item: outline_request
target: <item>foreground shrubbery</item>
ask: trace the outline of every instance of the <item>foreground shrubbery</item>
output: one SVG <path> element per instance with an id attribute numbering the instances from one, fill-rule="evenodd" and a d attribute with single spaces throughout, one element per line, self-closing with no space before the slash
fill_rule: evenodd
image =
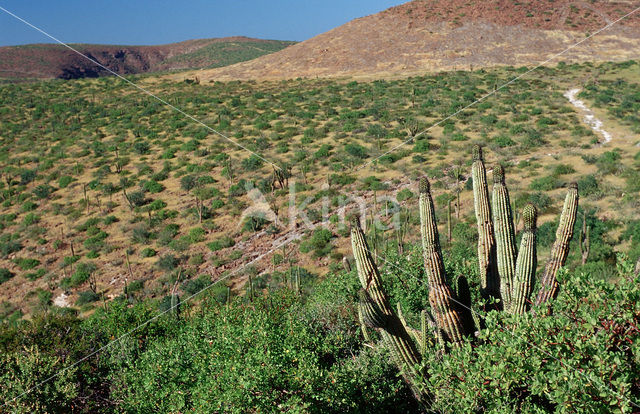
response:
<path id="1" fill-rule="evenodd" d="M 313 298 L 302 298 L 288 290 L 275 291 L 248 303 L 238 298 L 228 307 L 208 298 L 195 309 L 183 309 L 181 320 L 168 313 L 120 340 L 97 355 L 9 405 L 14 412 L 68 412 L 75 408 L 85 412 L 245 412 L 250 411 L 329 412 L 416 411 L 418 406 L 384 353 L 362 346 L 353 305 L 356 285 L 343 275 L 330 278 L 315 289 Z M 157 312 L 149 302 L 128 308 L 122 303 L 113 303 L 108 312 L 100 311 L 85 322 L 59 313 L 42 316 L 18 329 L 5 325 L 1 333 L 2 354 L 0 358 L 1 400 L 8 401 L 111 340 L 125 334 Z M 66 334 L 61 330 L 64 325 L 73 327 Z"/>
<path id="2" fill-rule="evenodd" d="M 640 361 L 639 330 L 640 314 L 638 280 L 627 271 L 621 273 L 617 284 L 594 278 L 590 274 L 578 273 L 563 276 L 563 292 L 551 307 L 551 315 L 541 317 L 528 314 L 519 317 L 491 312 L 486 319 L 486 328 L 480 332 L 478 344 L 468 344 L 441 357 L 435 352 L 429 353 L 425 363 L 430 374 L 429 385 L 434 394 L 436 411 L 469 412 L 480 410 L 503 412 L 632 412 L 640 401 L 640 371 L 637 365 Z"/>
<path id="3" fill-rule="evenodd" d="M 638 397 L 640 380 L 638 334 L 640 319 L 640 280 L 632 274 L 630 262 L 621 260 L 615 280 L 606 280 L 578 270 L 561 276 L 563 288 L 551 307 L 551 315 L 534 317 L 493 312 L 486 315 L 486 323 L 477 340 L 443 355 L 434 341 L 424 359 L 433 400 L 420 408 L 383 351 L 375 351 L 363 345 L 356 314 L 357 279 L 353 273 L 331 276 L 316 285 L 310 297 L 300 297 L 287 290 L 274 291 L 249 303 L 237 298 L 229 307 L 207 300 L 197 307 L 184 309 L 179 319 L 168 313 L 137 330 L 84 362 L 72 367 L 73 362 L 126 333 L 158 312 L 150 302 L 129 307 L 117 302 L 83 322 L 70 315 L 51 313 L 15 328 L 4 324 L 0 333 L 0 400 L 9 402 L 10 412 L 263 412 L 283 411 L 294 412 L 465 412 L 481 411 L 498 412 L 594 412 L 631 411 L 630 399 Z M 383 267 L 383 278 L 394 303 L 401 300 L 407 319 L 415 321 L 426 300 L 420 249 L 410 249 L 401 256 L 389 251 L 386 259 L 407 270 L 404 274 Z M 64 367 L 71 367 L 53 380 L 16 401 L 9 401 Z M 463 265 L 447 262 L 451 270 L 466 270 Z"/>

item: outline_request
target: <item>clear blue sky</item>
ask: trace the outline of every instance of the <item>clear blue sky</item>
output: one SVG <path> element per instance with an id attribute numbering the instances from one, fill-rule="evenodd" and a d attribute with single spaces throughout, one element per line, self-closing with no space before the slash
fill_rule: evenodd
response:
<path id="1" fill-rule="evenodd" d="M 252 37 L 283 40 L 304 40 L 331 29 L 355 18 L 365 16 L 405 2 L 406 0 L 230 0 L 223 1 L 207 0 L 140 0 L 0 0 L 1 6 L 64 42 L 138 45 L 170 43 L 195 38 L 205 38 L 241 35 Z M 21 44 L 53 42 L 46 37 L 0 10 L 0 46 Z"/>

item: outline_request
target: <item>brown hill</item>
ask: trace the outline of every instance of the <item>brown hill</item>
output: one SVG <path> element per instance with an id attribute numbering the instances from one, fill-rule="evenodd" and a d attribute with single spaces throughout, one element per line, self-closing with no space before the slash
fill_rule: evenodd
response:
<path id="1" fill-rule="evenodd" d="M 224 38 L 189 40 L 183 42 L 154 46 L 84 45 L 86 44 L 71 45 L 77 50 L 119 74 L 132 74 L 163 70 L 211 67 L 217 67 L 252 59 L 281 49 L 293 43 L 281 41 L 256 39 L 244 37 L 228 37 Z M 68 79 L 108 75 L 109 72 L 62 45 L 48 44 L 37 44 L 33 45 L 0 47 L 0 77 L 9 78 L 57 78 Z"/>
<path id="2" fill-rule="evenodd" d="M 381 76 L 498 65 L 528 65 L 541 62 L 581 40 L 639 6 L 640 1 L 589 1 L 543 0 L 521 1 L 507 0 L 475 1 L 463 0 L 423 1 L 415 0 L 376 14 L 354 20 L 344 25 L 278 52 L 249 62 L 245 62 L 222 68 L 199 72 L 200 79 L 213 80 L 246 79 L 275 79 L 323 76 Z M 640 12 L 637 12 L 563 55 L 561 61 L 600 60 L 624 60 L 640 57 Z"/>

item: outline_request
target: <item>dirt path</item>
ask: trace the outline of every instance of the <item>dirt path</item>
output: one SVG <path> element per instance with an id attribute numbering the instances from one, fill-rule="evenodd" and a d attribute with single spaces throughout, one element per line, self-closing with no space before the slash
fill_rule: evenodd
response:
<path id="1" fill-rule="evenodd" d="M 567 91 L 564 95 L 570 102 L 573 106 L 581 111 L 584 115 L 584 122 L 588 124 L 594 132 L 602 136 L 604 140 L 603 145 L 611 141 L 612 137 L 610 133 L 603 129 L 603 123 L 600 119 L 596 118 L 593 112 L 583 101 L 576 98 L 577 94 L 580 92 L 581 88 L 575 88 Z"/>

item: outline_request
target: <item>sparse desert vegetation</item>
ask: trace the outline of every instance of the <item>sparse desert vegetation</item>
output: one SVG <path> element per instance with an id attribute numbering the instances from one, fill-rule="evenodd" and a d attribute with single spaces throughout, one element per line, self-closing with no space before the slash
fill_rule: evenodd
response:
<path id="1" fill-rule="evenodd" d="M 0 203 L 0 374 L 3 378 L 0 394 L 14 412 L 209 412 L 288 411 L 294 412 L 521 411 L 630 411 L 639 398 L 637 274 L 633 268 L 640 255 L 639 62 L 628 62 L 565 64 L 541 68 L 470 107 L 466 107 L 528 69 L 511 67 L 435 73 L 403 79 L 299 79 L 284 81 L 178 82 L 157 76 L 134 76 L 132 80 L 215 129 L 217 134 L 115 78 L 0 84 Z M 358 282 L 346 218 L 356 212 L 355 200 L 367 201 L 363 225 L 373 258 L 377 260 L 391 309 L 400 304 L 407 322 L 418 327 L 423 309 L 432 310 L 419 240 L 418 179 L 427 176 L 431 185 L 448 284 L 465 274 L 481 323 L 454 348 L 430 335 L 421 350 L 426 398 L 418 402 L 414 383 L 404 381 L 373 330 L 365 339 L 358 318 Z M 487 167 L 505 166 L 518 242 L 529 229 L 519 210 L 534 205 L 538 215 L 537 245 L 539 269 L 551 254 L 559 214 L 570 183 L 577 182 L 581 199 L 558 297 L 535 316 L 496 312 L 483 305 L 478 257 L 470 151 L 475 144 L 486 148 Z M 614 138 L 604 145 L 562 94 L 575 87 Z M 56 379 L 16 400 L 12 399 L 66 367 Z M 247 208 L 260 204 L 262 214 L 245 215 Z M 292 203 L 300 209 L 297 216 L 289 214 Z M 95 357 L 73 364 L 97 350 Z M 429 127 L 461 109 L 456 116 Z M 530 290 L 538 292 L 539 277 Z"/>

